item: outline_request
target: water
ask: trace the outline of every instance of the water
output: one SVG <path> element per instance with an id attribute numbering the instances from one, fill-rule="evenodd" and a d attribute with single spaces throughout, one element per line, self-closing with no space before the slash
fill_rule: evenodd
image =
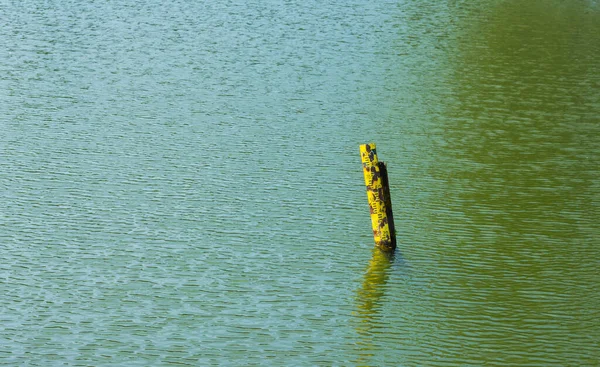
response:
<path id="1" fill-rule="evenodd" d="M 0 7 L 0 200 L 0 294 L 0 364 L 25 366 L 270 365 L 590 366 L 598 364 L 600 337 L 600 224 L 600 5 L 594 1 L 430 1 L 370 2 L 359 0 L 323 4 L 311 1 L 147 2 L 142 1 L 5 2 Z M 374 250 L 357 145 L 375 140 L 381 159 L 388 163 L 399 244 L 393 258 Z"/>

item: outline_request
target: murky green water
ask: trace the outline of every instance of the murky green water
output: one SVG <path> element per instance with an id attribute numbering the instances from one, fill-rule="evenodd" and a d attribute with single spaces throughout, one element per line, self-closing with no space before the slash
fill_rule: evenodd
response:
<path id="1" fill-rule="evenodd" d="M 305 365 L 438 366 L 595 366 L 600 359 L 600 4 L 596 1 L 344 1 L 323 3 L 312 1 L 27 1 L 0 4 L 0 251 L 0 364 L 19 366 Z M 380 157 L 388 163 L 399 244 L 392 259 L 374 250 L 357 145 L 376 141 Z"/>

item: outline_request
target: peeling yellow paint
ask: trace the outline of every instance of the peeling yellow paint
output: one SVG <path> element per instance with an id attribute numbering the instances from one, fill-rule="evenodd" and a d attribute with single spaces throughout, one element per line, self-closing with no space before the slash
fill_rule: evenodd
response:
<path id="1" fill-rule="evenodd" d="M 386 202 L 385 191 L 382 184 L 381 172 L 377 156 L 376 147 L 374 143 L 360 145 L 360 150 L 364 176 L 370 210 L 371 219 L 374 238 L 376 245 L 385 248 L 393 248 L 393 241 L 386 209 Z"/>

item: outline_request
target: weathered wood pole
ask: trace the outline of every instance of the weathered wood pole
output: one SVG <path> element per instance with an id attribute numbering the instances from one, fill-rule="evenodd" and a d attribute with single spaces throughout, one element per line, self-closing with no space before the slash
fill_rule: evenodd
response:
<path id="1" fill-rule="evenodd" d="M 387 169 L 384 162 L 379 162 L 377 157 L 376 146 L 374 143 L 360 145 L 360 150 L 364 176 L 370 210 L 372 226 L 375 244 L 382 249 L 393 251 L 396 247 L 395 228 L 393 220 L 391 201 L 389 190 L 389 183 L 387 175 Z"/>

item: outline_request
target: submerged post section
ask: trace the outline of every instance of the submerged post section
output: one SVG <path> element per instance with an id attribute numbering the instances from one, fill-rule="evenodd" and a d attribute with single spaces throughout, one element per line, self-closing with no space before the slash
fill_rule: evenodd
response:
<path id="1" fill-rule="evenodd" d="M 360 145 L 360 150 L 364 176 L 370 210 L 372 226 L 375 243 L 378 247 L 387 250 L 394 250 L 396 246 L 393 219 L 391 208 L 391 199 L 389 193 L 389 187 L 387 175 L 387 170 L 384 162 L 379 162 L 377 157 L 376 146 L 374 143 Z"/>

